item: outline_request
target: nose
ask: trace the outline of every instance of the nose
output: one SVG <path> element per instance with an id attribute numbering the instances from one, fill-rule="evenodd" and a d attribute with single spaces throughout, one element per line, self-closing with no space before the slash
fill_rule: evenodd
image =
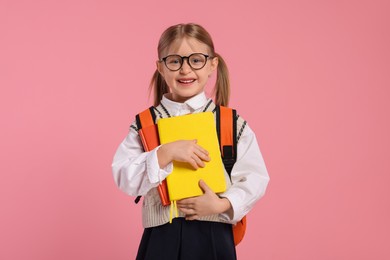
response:
<path id="1" fill-rule="evenodd" d="M 192 68 L 190 67 L 188 58 L 184 58 L 186 59 L 183 59 L 183 63 L 181 69 L 180 68 L 180 73 L 185 74 L 187 74 L 192 71 Z"/>

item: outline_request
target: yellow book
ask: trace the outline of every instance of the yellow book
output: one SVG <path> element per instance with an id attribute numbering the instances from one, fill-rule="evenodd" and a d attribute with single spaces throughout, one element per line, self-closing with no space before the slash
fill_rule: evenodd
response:
<path id="1" fill-rule="evenodd" d="M 204 112 L 161 119 L 157 122 L 160 141 L 163 144 L 179 140 L 191 140 L 196 139 L 198 144 L 209 152 L 210 161 L 205 163 L 206 167 L 195 170 L 189 163 L 177 162 L 173 161 L 173 171 L 167 178 L 168 191 L 170 200 L 174 202 L 181 199 L 191 197 L 202 195 L 204 193 L 199 186 L 199 180 L 201 179 L 216 193 L 224 192 L 226 189 L 226 184 L 215 123 L 213 112 Z"/>

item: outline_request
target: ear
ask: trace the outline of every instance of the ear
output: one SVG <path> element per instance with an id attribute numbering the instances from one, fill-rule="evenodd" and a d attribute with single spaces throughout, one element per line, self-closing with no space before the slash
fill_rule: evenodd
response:
<path id="1" fill-rule="evenodd" d="M 216 69 L 217 69 L 218 65 L 219 62 L 218 57 L 215 57 L 211 59 L 210 66 L 210 68 L 209 75 L 207 76 L 211 77 L 211 76 Z"/>
<path id="2" fill-rule="evenodd" d="M 218 66 L 219 61 L 218 57 L 215 57 L 211 59 L 211 67 L 210 67 L 212 72 L 216 70 Z"/>
<path id="3" fill-rule="evenodd" d="M 156 66 L 158 71 L 163 78 L 164 78 L 164 76 L 163 63 L 159 61 L 156 61 Z"/>

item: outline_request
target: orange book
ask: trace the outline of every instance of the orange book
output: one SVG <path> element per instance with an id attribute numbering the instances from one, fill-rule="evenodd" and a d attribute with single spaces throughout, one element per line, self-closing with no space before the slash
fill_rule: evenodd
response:
<path id="1" fill-rule="evenodd" d="M 159 144 L 159 138 L 158 134 L 157 125 L 152 125 L 150 126 L 144 127 L 139 130 L 139 135 L 145 151 L 150 151 L 157 147 Z M 165 179 L 158 187 L 158 191 L 160 196 L 161 202 L 163 206 L 167 206 L 170 205 L 170 201 L 167 187 L 167 183 Z"/>

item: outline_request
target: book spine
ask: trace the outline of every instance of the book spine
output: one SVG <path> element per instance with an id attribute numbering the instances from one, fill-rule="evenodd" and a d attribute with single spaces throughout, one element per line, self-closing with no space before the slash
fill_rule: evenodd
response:
<path id="1" fill-rule="evenodd" d="M 170 203 L 168 192 L 167 184 L 166 179 L 158 186 L 158 191 L 160 196 L 161 202 L 163 206 L 167 206 L 171 204 Z"/>
<path id="2" fill-rule="evenodd" d="M 139 135 L 145 151 L 150 151 L 157 147 L 159 142 L 158 141 L 158 135 L 157 127 L 154 125 L 150 127 L 155 127 L 155 131 L 143 131 L 143 129 L 139 129 Z M 169 197 L 167 184 L 166 180 L 163 180 L 161 184 L 157 187 L 161 202 L 163 206 L 167 206 L 171 204 L 170 201 Z"/>

